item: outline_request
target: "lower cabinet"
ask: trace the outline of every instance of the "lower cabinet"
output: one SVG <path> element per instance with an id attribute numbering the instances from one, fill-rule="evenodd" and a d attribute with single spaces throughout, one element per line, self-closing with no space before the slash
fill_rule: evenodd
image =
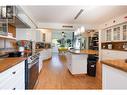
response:
<path id="1" fill-rule="evenodd" d="M 112 67 L 104 64 L 102 66 L 102 88 L 105 89 L 115 89 L 113 90 L 118 89 L 127 89 L 127 83 L 126 85 L 127 77 L 127 73 L 118 69 Z"/>
<path id="2" fill-rule="evenodd" d="M 47 59 L 51 58 L 52 55 L 51 50 L 52 49 L 45 49 L 41 51 L 40 51 L 39 64 L 39 73 L 41 71 L 43 64 L 43 60 L 47 60 Z"/>
<path id="3" fill-rule="evenodd" d="M 0 89 L 14 90 L 21 89 L 25 89 L 25 61 L 22 61 L 22 62 L 16 65 L 1 73 L 0 74 Z"/>
<path id="4" fill-rule="evenodd" d="M 47 59 L 51 58 L 52 54 L 52 50 L 50 49 L 44 49 L 43 52 L 43 60 L 47 60 Z"/>
<path id="5" fill-rule="evenodd" d="M 39 62 L 39 73 L 41 71 L 43 64 L 43 51 L 40 51 Z"/>
<path id="6" fill-rule="evenodd" d="M 67 66 L 69 70 L 71 73 L 72 74 L 86 74 L 87 72 L 87 59 L 88 55 L 82 54 L 78 54 L 68 53 L 66 59 L 67 57 Z"/>

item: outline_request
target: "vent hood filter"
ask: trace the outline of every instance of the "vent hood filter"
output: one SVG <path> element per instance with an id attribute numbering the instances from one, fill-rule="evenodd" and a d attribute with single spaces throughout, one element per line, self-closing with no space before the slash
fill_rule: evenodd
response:
<path id="1" fill-rule="evenodd" d="M 73 26 L 71 25 L 64 25 L 61 27 L 66 28 L 73 28 Z"/>

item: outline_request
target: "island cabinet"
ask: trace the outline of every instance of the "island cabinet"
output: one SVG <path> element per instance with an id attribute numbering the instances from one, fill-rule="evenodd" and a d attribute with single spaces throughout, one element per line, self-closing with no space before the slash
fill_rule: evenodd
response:
<path id="1" fill-rule="evenodd" d="M 70 53 L 70 52 L 66 55 L 67 57 L 66 56 L 67 60 L 67 66 L 69 70 L 71 73 L 71 74 L 75 75 L 73 74 L 86 74 L 87 72 L 87 59 L 88 55 L 86 54 L 78 54 Z"/>
<path id="2" fill-rule="evenodd" d="M 25 66 L 25 61 L 22 61 L 22 62 L 4 71 L 0 73 L 0 89 L 14 90 L 21 89 L 25 89 L 25 68 L 24 70 Z"/>

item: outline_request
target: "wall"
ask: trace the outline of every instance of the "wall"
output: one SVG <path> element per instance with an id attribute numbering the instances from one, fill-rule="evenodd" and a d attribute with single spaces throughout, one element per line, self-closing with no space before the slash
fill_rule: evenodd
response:
<path id="1" fill-rule="evenodd" d="M 29 29 L 17 28 L 16 31 L 16 39 L 19 40 L 31 40 L 37 42 L 43 42 L 42 38 L 43 40 L 43 38 L 42 34 L 45 33 L 46 37 L 45 41 L 48 43 L 50 43 L 52 38 L 51 34 L 52 36 L 52 30 L 48 29 Z"/>
<path id="2" fill-rule="evenodd" d="M 118 16 L 114 17 L 106 22 L 105 22 L 102 24 L 96 27 L 99 29 L 102 29 L 116 25 L 122 23 L 127 22 L 127 14 L 125 14 Z"/>
<path id="3" fill-rule="evenodd" d="M 52 41 L 52 31 L 54 30 L 46 29 L 40 29 L 38 30 L 42 33 L 45 33 L 45 38 L 46 36 L 45 41 L 47 43 L 51 43 Z M 42 37 L 43 37 L 43 36 L 42 35 Z"/>
<path id="4" fill-rule="evenodd" d="M 95 27 L 96 26 L 85 24 L 74 24 L 60 23 L 52 23 L 48 22 L 50 23 L 38 23 L 38 27 L 40 28 L 51 29 L 60 29 L 60 30 L 64 29 L 68 30 L 66 29 L 70 30 L 74 30 L 77 29 L 82 26 L 84 26 L 86 30 L 87 29 L 94 29 Z M 64 25 L 69 26 L 73 26 L 73 28 L 65 28 L 61 27 Z"/>
<path id="5" fill-rule="evenodd" d="M 34 29 L 30 29 L 20 28 L 16 28 L 16 40 L 29 40 L 36 41 L 36 32 L 39 30 Z"/>

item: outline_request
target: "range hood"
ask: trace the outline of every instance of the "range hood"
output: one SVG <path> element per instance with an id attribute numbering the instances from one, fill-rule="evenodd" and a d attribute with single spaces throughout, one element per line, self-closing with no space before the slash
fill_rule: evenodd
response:
<path id="1" fill-rule="evenodd" d="M 11 25 L 16 27 L 17 28 L 31 28 L 28 24 L 22 21 L 23 20 L 18 17 L 15 17 L 15 19 L 14 23 L 8 23 Z"/>
<path id="2" fill-rule="evenodd" d="M 14 21 L 14 23 L 8 23 L 16 27 L 17 28 L 36 28 L 37 26 L 36 25 L 30 18 L 23 10 L 20 6 L 16 6 L 16 13 Z"/>

